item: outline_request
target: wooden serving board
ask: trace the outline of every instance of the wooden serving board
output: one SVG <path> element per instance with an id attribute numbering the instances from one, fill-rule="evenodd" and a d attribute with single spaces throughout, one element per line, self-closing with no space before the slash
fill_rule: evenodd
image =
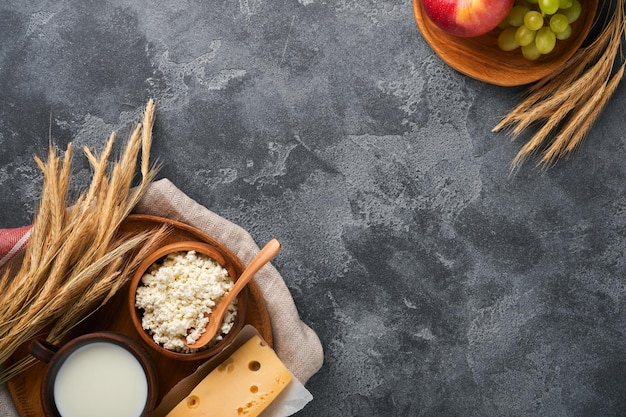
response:
<path id="1" fill-rule="evenodd" d="M 101 330 L 115 331 L 129 336 L 145 348 L 156 364 L 159 381 L 159 402 L 176 383 L 194 372 L 199 365 L 206 361 L 179 361 L 162 356 L 148 346 L 136 332 L 131 322 L 129 309 L 127 303 L 127 286 L 125 286 L 102 308 L 77 328 L 70 337 Z M 10 380 L 7 384 L 14 403 L 21 417 L 45 417 L 41 404 L 41 383 L 46 367 L 44 363 L 37 364 Z M 146 215 L 130 215 L 121 228 L 122 233 L 131 233 L 157 228 L 165 224 L 171 225 L 172 231 L 165 239 L 167 243 L 185 240 L 195 240 L 205 242 L 215 246 L 228 254 L 232 252 L 222 244 L 196 228 L 183 223 L 159 217 Z M 262 295 L 254 280 L 248 284 L 249 298 L 246 314 L 245 323 L 254 326 L 265 340 L 273 347 L 273 341 L 271 323 Z M 16 361 L 28 354 L 28 346 L 25 345 L 15 353 L 12 359 Z M 240 274 L 245 266 L 233 254 L 232 257 L 238 261 L 236 267 Z"/>

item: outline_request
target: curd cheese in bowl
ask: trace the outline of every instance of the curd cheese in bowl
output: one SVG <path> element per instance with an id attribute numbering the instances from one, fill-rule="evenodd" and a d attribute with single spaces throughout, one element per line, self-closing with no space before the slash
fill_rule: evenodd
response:
<path id="1" fill-rule="evenodd" d="M 197 349 L 190 348 L 184 343 L 191 344 L 197 340 L 204 331 L 212 310 L 230 290 L 238 276 L 233 262 L 229 262 L 225 255 L 213 246 L 199 242 L 178 242 L 162 247 L 144 261 L 131 281 L 129 299 L 133 322 L 140 335 L 152 348 L 169 357 L 185 360 L 191 360 L 209 357 L 221 350 L 244 324 L 247 291 L 243 291 L 230 305 L 222 321 L 220 331 L 207 345 Z"/>
<path id="2" fill-rule="evenodd" d="M 142 277 L 136 293 L 136 307 L 143 309 L 142 328 L 149 331 L 154 341 L 167 349 L 185 353 L 195 351 L 184 344 L 183 337 L 190 344 L 195 343 L 208 323 L 207 315 L 233 286 L 233 281 L 227 270 L 211 257 L 195 251 L 169 253 L 161 262 L 152 264 Z M 206 346 L 209 347 L 221 340 L 232 328 L 236 313 L 236 299 L 230 306 L 222 324 L 220 333 Z"/>

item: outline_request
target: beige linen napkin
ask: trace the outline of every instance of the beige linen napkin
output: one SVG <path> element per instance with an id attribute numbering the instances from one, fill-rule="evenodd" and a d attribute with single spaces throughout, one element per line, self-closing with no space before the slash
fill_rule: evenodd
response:
<path id="1" fill-rule="evenodd" d="M 267 264 L 255 276 L 255 280 L 263 296 L 270 317 L 275 351 L 294 376 L 303 384 L 320 369 L 323 363 L 323 349 L 316 333 L 300 319 L 296 306 L 287 287 L 280 274 L 271 264 Z M 207 209 L 190 198 L 167 179 L 163 179 L 153 183 L 135 209 L 136 213 L 156 215 L 183 222 L 199 229 L 224 244 L 246 265 L 260 249 L 247 231 Z M 6 387 L 3 383 L 0 387 L 0 417 L 19 417 Z"/>

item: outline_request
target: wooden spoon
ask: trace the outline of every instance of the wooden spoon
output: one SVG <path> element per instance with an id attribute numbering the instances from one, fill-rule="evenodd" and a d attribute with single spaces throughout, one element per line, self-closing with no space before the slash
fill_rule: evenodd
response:
<path id="1" fill-rule="evenodd" d="M 212 310 L 208 316 L 209 320 L 205 332 L 201 334 L 197 341 L 191 344 L 184 342 L 187 347 L 196 349 L 202 347 L 208 343 L 214 338 L 222 324 L 224 315 L 231 303 L 238 294 L 261 268 L 277 255 L 281 248 L 281 245 L 278 240 L 272 239 L 266 244 L 252 260 L 235 282 L 232 288 Z"/>

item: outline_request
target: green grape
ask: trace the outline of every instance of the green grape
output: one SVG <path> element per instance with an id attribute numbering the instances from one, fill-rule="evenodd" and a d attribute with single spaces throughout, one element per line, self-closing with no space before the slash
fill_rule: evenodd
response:
<path id="1" fill-rule="evenodd" d="M 501 29 L 506 29 L 511 27 L 511 26 L 508 22 L 506 18 L 503 21 L 498 24 L 498 28 Z"/>
<path id="2" fill-rule="evenodd" d="M 556 37 L 555 33 L 551 30 L 549 26 L 543 26 L 537 33 L 535 37 L 535 41 L 537 49 L 541 54 L 547 54 L 551 52 L 554 48 L 556 43 Z"/>
<path id="3" fill-rule="evenodd" d="M 539 7 L 543 13 L 550 15 L 556 13 L 559 7 L 559 0 L 540 0 L 538 1 Z"/>
<path id="4" fill-rule="evenodd" d="M 569 25 L 568 25 L 565 31 L 556 34 L 556 38 L 559 40 L 565 40 L 569 38 L 571 36 L 572 32 L 572 27 Z"/>
<path id="5" fill-rule="evenodd" d="M 501 50 L 506 51 L 511 51 L 519 47 L 519 44 L 515 41 L 515 35 L 518 28 L 509 28 L 502 31 L 498 37 L 498 45 Z"/>
<path id="6" fill-rule="evenodd" d="M 581 13 L 582 9 L 580 2 L 577 0 L 572 0 L 572 4 L 571 7 L 565 9 L 561 9 L 559 12 L 567 17 L 568 21 L 570 24 L 577 20 L 579 17 Z"/>
<path id="7" fill-rule="evenodd" d="M 569 25 L 567 17 L 562 14 L 558 13 L 553 15 L 550 19 L 549 25 L 552 31 L 556 34 L 561 33 L 566 30 Z"/>
<path id="8" fill-rule="evenodd" d="M 544 19 L 542 15 L 538 11 L 532 10 L 525 14 L 524 19 L 524 25 L 529 29 L 534 31 L 538 30 L 542 27 L 544 23 Z"/>
<path id="9" fill-rule="evenodd" d="M 524 17 L 526 13 L 531 9 L 525 6 L 513 6 L 508 15 L 506 20 L 511 26 L 518 27 L 524 25 Z"/>
<path id="10" fill-rule="evenodd" d="M 532 60 L 537 60 L 543 55 L 553 51 L 558 40 L 564 40 L 570 38 L 572 34 L 571 24 L 579 18 L 582 11 L 581 0 L 515 0 L 514 5 L 508 15 L 498 26 L 502 30 L 498 38 L 498 45 L 501 50 L 512 51 L 521 47 L 521 52 L 525 59 Z"/>
<path id="11" fill-rule="evenodd" d="M 529 60 L 534 60 L 538 59 L 541 55 L 541 54 L 538 50 L 535 42 L 531 42 L 530 44 L 523 46 L 522 46 L 521 50 L 524 57 Z"/>
<path id="12" fill-rule="evenodd" d="M 533 42 L 535 38 L 536 31 L 528 29 L 525 25 L 523 25 L 516 29 L 515 40 L 520 46 L 524 46 L 529 44 Z"/>

